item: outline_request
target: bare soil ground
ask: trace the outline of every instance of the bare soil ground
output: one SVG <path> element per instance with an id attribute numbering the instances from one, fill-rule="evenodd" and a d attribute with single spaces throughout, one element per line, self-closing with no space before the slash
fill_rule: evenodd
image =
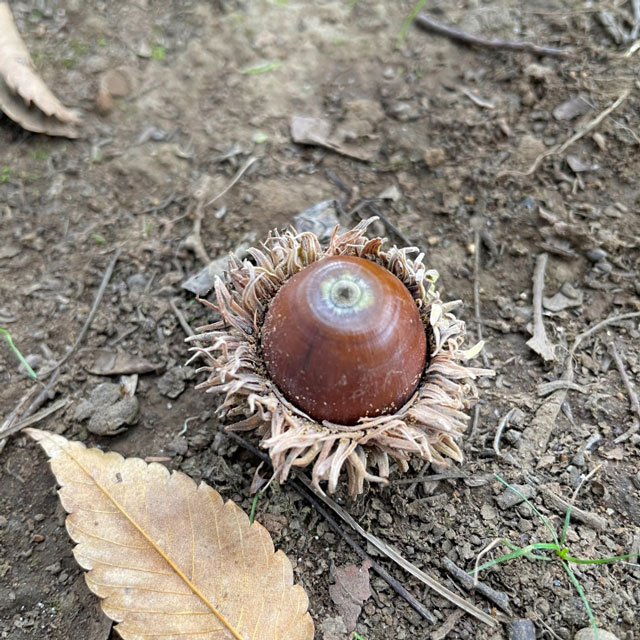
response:
<path id="1" fill-rule="evenodd" d="M 529 488 L 535 504 L 560 530 L 564 511 L 552 494 L 569 499 L 583 474 L 603 465 L 576 500 L 585 515 L 573 525 L 568 539 L 575 555 L 601 558 L 640 546 L 640 433 L 615 443 L 634 423 L 629 398 L 611 354 L 614 340 L 636 389 L 640 384 L 639 325 L 637 316 L 603 328 L 580 343 L 573 359 L 576 389 L 541 396 L 538 385 L 564 376 L 566 355 L 576 336 L 608 317 L 640 311 L 640 194 L 638 184 L 640 52 L 625 58 L 587 2 L 493 0 L 427 3 L 433 17 L 485 37 L 529 40 L 575 50 L 573 58 L 535 57 L 527 53 L 471 49 L 413 28 L 399 47 L 397 39 L 412 2 L 354 1 L 126 1 L 28 0 L 11 5 L 40 73 L 64 102 L 85 112 L 85 135 L 76 142 L 29 134 L 0 116 L 0 321 L 38 372 L 65 354 L 82 327 L 106 268 L 117 248 L 123 250 L 83 346 L 62 368 L 53 397 L 71 402 L 37 426 L 130 456 L 166 458 L 167 466 L 204 480 L 248 511 L 249 485 L 258 462 L 220 431 L 214 397 L 195 391 L 196 372 L 182 368 L 188 354 L 172 302 L 195 328 L 210 318 L 180 283 L 205 265 L 188 244 L 204 176 L 210 194 L 220 193 L 249 158 L 257 159 L 232 188 L 204 212 L 201 240 L 212 260 L 291 222 L 293 214 L 335 197 L 346 211 L 394 186 L 393 198 L 376 202 L 380 212 L 426 254 L 426 264 L 439 270 L 444 299 L 462 298 L 471 341 L 481 326 L 495 380 L 483 382 L 477 418 L 464 441 L 466 460 L 451 479 L 400 484 L 368 487 L 363 496 L 342 502 L 363 527 L 389 542 L 417 565 L 505 621 L 496 632 L 462 615 L 447 636 L 452 639 L 507 638 L 509 620 L 480 596 L 466 594 L 442 567 L 445 556 L 469 571 L 478 552 L 497 536 L 522 544 L 549 539 L 543 525 L 525 504 L 507 507 L 493 472 Z M 27 438 L 17 435 L 0 452 L 0 638 L 99 639 L 116 638 L 75 563 L 46 457 Z M 329 591 L 336 568 L 359 560 L 290 486 L 274 487 L 259 503 L 257 516 L 292 560 L 296 579 L 307 589 L 318 638 L 344 638 Z M 533 620 L 538 638 L 571 638 L 589 622 L 584 608 L 559 564 L 517 560 L 487 571 L 486 582 L 509 595 L 513 617 Z M 117 436 L 96 436 L 76 414 L 77 406 L 108 378 L 87 372 L 98 347 L 145 358 L 157 367 L 138 378 L 138 420 Z M 430 626 L 372 573 L 372 594 L 358 619 L 357 632 L 369 640 L 431 637 L 456 610 L 385 559 L 376 557 L 435 617 Z M 626 640 L 639 638 L 640 571 L 615 564 L 576 571 L 601 627 Z M 290 140 L 290 118 L 295 115 L 317 116 L 350 130 L 350 148 L 369 154 L 367 162 Z M 547 363 L 528 347 L 533 313 L 532 280 L 537 254 L 549 254 L 544 285 L 545 304 L 544 322 L 556 359 Z M 3 341 L 0 345 L 0 408 L 4 419 L 33 385 Z M 499 175 L 506 170 L 526 170 L 539 154 L 563 142 L 628 90 L 630 94 L 614 113 L 561 154 L 547 157 L 530 175 Z M 95 101 L 101 74 L 124 65 L 133 79 L 132 91 L 100 114 Z M 517 408 L 501 437 L 498 456 L 493 442 L 500 419 Z M 474 311 L 474 271 L 478 281 L 481 324 Z M 392 244 L 403 242 L 387 227 L 379 226 Z M 414 478 L 429 470 L 416 461 L 410 472 Z M 344 214 L 339 222 L 350 227 L 359 216 Z M 617 12 L 630 12 L 631 3 L 616 2 Z"/>

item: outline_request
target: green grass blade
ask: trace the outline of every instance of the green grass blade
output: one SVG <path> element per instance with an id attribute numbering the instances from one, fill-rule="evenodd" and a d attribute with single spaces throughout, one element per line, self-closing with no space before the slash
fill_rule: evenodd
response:
<path id="1" fill-rule="evenodd" d="M 403 23 L 397 42 L 397 46 L 399 46 L 403 43 L 405 39 L 409 29 L 416 16 L 426 3 L 426 0 L 418 0 L 418 1 L 412 10 Z"/>
<path id="2" fill-rule="evenodd" d="M 283 63 L 279 60 L 275 60 L 266 63 L 251 67 L 247 67 L 239 72 L 245 75 L 257 75 L 269 72 L 270 71 L 275 70 L 281 67 Z"/>
<path id="3" fill-rule="evenodd" d="M 577 558 L 566 554 L 561 557 L 566 561 L 576 564 L 589 565 L 595 565 L 613 563 L 630 558 L 633 554 L 627 554 L 596 559 L 587 559 Z"/>
<path id="4" fill-rule="evenodd" d="M 500 563 L 523 556 L 531 559 L 547 561 L 553 560 L 550 558 L 532 554 L 531 552 L 536 549 L 556 549 L 555 545 L 551 543 L 537 543 L 529 545 L 525 547 L 519 547 L 508 541 L 502 540 L 505 545 L 514 550 L 510 553 L 504 555 L 484 563 L 477 568 L 468 573 L 472 575 L 496 564 Z"/>
<path id="5" fill-rule="evenodd" d="M 17 347 L 16 347 L 8 330 L 0 327 L 0 333 L 2 333 L 10 347 L 20 362 L 25 368 L 29 376 L 36 380 L 38 379 L 36 374 Z"/>
<path id="6" fill-rule="evenodd" d="M 586 609 L 596 640 L 599 640 L 599 632 L 594 615 L 592 611 L 583 589 L 569 565 L 564 560 L 560 560 L 572 583 L 579 595 Z"/>
<path id="7" fill-rule="evenodd" d="M 500 482 L 517 495 L 528 505 L 541 520 L 549 531 L 555 543 L 559 546 L 561 546 L 556 533 L 554 529 L 550 523 L 537 509 L 522 493 L 505 481 L 502 477 L 497 474 L 493 474 Z"/>

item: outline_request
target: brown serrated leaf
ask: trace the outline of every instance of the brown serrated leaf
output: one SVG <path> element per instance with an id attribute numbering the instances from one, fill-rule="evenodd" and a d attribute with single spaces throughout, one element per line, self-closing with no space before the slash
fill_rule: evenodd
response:
<path id="1" fill-rule="evenodd" d="M 178 472 L 170 473 L 164 466 L 93 449 L 42 430 L 26 429 L 27 434 L 39 442 L 51 459 L 52 470 L 62 488 L 59 492 L 62 505 L 69 514 L 66 521 L 67 530 L 75 542 L 74 555 L 81 566 L 88 571 L 86 578 L 89 588 L 101 598 L 104 612 L 119 624 L 115 627 L 125 640 L 140 640 L 151 637 L 157 640 L 202 640 L 209 637 L 218 640 L 312 640 L 313 624 L 307 611 L 308 599 L 301 586 L 293 584 L 293 572 L 289 560 L 281 551 L 275 552 L 268 532 L 258 522 L 250 525 L 246 514 L 230 501 L 224 502 L 219 494 L 203 482 L 198 486 L 187 476 Z"/>
<path id="2" fill-rule="evenodd" d="M 79 122 L 78 115 L 64 106 L 49 89 L 37 73 L 35 69 L 27 49 L 15 25 L 8 3 L 0 1 L 0 76 L 5 80 L 0 82 L 0 107 L 6 115 L 28 130 L 36 132 L 77 138 L 78 134 L 73 126 Z M 23 99 L 23 103 L 17 96 Z"/>

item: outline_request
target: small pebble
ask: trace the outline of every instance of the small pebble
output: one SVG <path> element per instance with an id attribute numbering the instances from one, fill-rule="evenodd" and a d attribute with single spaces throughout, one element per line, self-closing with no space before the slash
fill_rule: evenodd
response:
<path id="1" fill-rule="evenodd" d="M 39 543 L 37 544 L 44 542 L 45 538 L 43 535 L 39 534 L 34 534 L 33 538 L 32 539 L 34 543 Z"/>
<path id="2" fill-rule="evenodd" d="M 496 502 L 501 509 L 505 510 L 521 503 L 523 499 L 513 491 L 507 488 L 496 498 Z M 528 485 L 511 485 L 529 500 L 535 495 L 535 491 L 533 487 L 527 484 Z"/>
<path id="3" fill-rule="evenodd" d="M 432 147 L 426 149 L 424 153 L 424 161 L 428 168 L 433 169 L 443 164 L 446 158 L 444 149 L 440 147 Z"/>
<path id="4" fill-rule="evenodd" d="M 607 257 L 608 254 L 603 250 L 599 248 L 595 248 L 587 251 L 586 255 L 589 260 L 595 263 Z"/>
<path id="5" fill-rule="evenodd" d="M 529 619 L 517 619 L 509 622 L 508 629 L 508 634 L 509 640 L 535 640 L 536 636 L 534 623 Z"/>

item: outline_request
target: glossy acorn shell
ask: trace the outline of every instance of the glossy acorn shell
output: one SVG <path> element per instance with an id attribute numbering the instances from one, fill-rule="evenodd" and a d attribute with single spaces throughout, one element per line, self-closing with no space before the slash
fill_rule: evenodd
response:
<path id="1" fill-rule="evenodd" d="M 376 263 L 359 257 L 338 256 L 324 258 L 300 271 L 284 284 L 272 300 L 262 327 L 261 342 L 264 359 L 270 378 L 289 402 L 315 420 L 353 426 L 362 417 L 393 413 L 407 401 L 418 385 L 426 363 L 427 349 L 425 329 L 415 301 L 407 288 L 395 275 Z"/>

